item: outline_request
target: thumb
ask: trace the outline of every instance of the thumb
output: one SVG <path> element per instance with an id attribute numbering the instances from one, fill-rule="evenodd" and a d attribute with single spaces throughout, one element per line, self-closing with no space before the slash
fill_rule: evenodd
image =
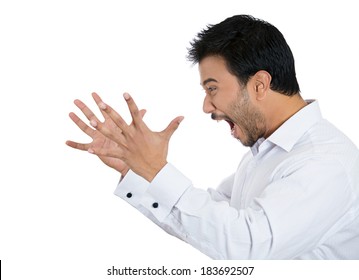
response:
<path id="1" fill-rule="evenodd" d="M 182 116 L 178 116 L 180 117 L 177 117 L 173 120 L 170 123 L 167 127 L 167 128 L 160 133 L 168 139 L 170 139 L 173 134 L 177 129 L 182 121 L 183 121 L 184 117 Z"/>

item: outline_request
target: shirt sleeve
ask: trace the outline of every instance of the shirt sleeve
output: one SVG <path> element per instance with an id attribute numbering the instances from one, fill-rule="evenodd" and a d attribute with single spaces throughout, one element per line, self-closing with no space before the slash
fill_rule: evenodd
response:
<path id="1" fill-rule="evenodd" d="M 210 192 L 193 187 L 191 181 L 187 178 L 171 164 L 167 164 L 157 175 L 151 183 L 147 182 L 133 172 L 129 172 L 126 176 L 119 184 L 114 194 L 119 196 L 141 211 L 146 216 L 169 233 L 177 237 L 190 244 L 212 258 L 217 259 L 228 259 L 249 258 L 248 253 L 251 241 L 251 237 L 247 228 L 247 221 L 249 217 L 245 211 L 239 211 L 234 208 L 229 206 L 229 201 L 226 199 L 225 190 L 228 189 L 229 184 L 233 184 L 234 175 L 229 177 L 219 186 L 219 191 L 211 190 Z M 264 221 L 264 227 L 267 223 L 265 218 L 261 221 L 257 221 L 257 226 Z M 261 217 L 265 217 L 260 210 L 257 214 Z M 256 216 L 256 211 L 252 211 L 252 215 Z M 218 198 L 224 197 L 222 201 Z M 214 195 L 217 199 L 212 199 Z M 133 195 L 126 195 L 129 193 Z"/>
<path id="2" fill-rule="evenodd" d="M 133 173 L 128 174 L 118 187 L 115 193 L 130 203 L 168 232 L 182 239 L 212 258 L 217 259 L 279 259 L 294 258 L 301 253 L 312 250 L 349 207 L 346 203 L 351 200 L 347 184 L 342 180 L 340 188 L 337 181 L 332 179 L 346 177 L 341 168 L 336 164 L 325 164 L 325 170 L 330 176 L 319 176 L 323 162 L 307 163 L 296 170 L 289 170 L 287 176 L 279 178 L 269 185 L 263 193 L 246 209 L 237 209 L 230 206 L 228 200 L 213 199 L 213 193 L 193 187 L 191 181 L 169 163 L 160 171 L 151 183 L 145 182 L 140 177 Z M 133 192 L 133 196 L 128 197 L 127 192 Z"/>
<path id="3" fill-rule="evenodd" d="M 212 199 L 216 201 L 225 201 L 229 202 L 230 201 L 233 187 L 235 175 L 235 173 L 233 173 L 233 174 L 224 179 L 221 183 L 217 188 L 218 189 L 211 189 L 213 188 L 208 189 L 209 194 L 210 194 Z"/>
<path id="4" fill-rule="evenodd" d="M 169 226 L 164 223 L 161 223 L 158 219 L 154 214 L 161 211 L 156 211 L 153 210 L 159 207 L 159 203 L 154 201 L 146 192 L 149 188 L 151 184 L 143 178 L 139 176 L 131 170 L 129 170 L 125 177 L 120 181 L 114 193 L 114 194 L 118 196 L 140 211 L 143 214 L 168 233 L 178 238 L 183 240 L 182 234 L 178 234 L 180 225 L 174 226 Z M 174 177 L 167 177 L 172 175 L 170 170 L 172 166 L 168 165 L 161 170 L 161 172 L 157 176 L 157 181 L 164 177 L 170 182 L 169 186 L 172 186 L 175 191 L 172 195 L 168 195 L 164 199 L 171 197 L 176 200 L 175 194 L 181 196 L 181 189 L 186 188 L 190 181 L 183 176 L 182 180 L 170 180 Z M 173 200 L 169 200 L 167 203 L 167 211 L 169 211 L 169 206 Z M 159 210 L 163 210 L 166 203 L 162 204 L 161 202 L 161 207 Z M 171 181 L 175 181 L 176 183 L 174 186 Z M 169 172 L 165 171 L 169 168 Z M 162 211 L 162 215 L 166 215 Z"/>

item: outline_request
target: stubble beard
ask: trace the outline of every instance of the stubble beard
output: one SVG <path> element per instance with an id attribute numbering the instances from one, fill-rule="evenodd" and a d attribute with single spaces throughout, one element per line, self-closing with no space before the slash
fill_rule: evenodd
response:
<path id="1" fill-rule="evenodd" d="M 252 104 L 250 100 L 248 92 L 243 88 L 241 93 L 238 93 L 238 100 L 230 105 L 230 111 L 233 112 L 233 116 L 231 118 L 232 121 L 240 127 L 244 135 L 243 139 L 235 138 L 238 140 L 246 147 L 252 147 L 260 138 L 264 137 L 265 131 L 265 118 L 263 114 L 256 108 Z"/>

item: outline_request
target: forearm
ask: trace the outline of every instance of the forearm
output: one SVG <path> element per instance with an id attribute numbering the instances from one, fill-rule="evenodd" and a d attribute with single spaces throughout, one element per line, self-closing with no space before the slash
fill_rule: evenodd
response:
<path id="1" fill-rule="evenodd" d="M 170 234 L 178 238 L 183 240 L 183 237 L 170 227 L 158 221 L 158 219 L 152 214 L 150 210 L 149 210 L 141 204 L 143 198 L 145 193 L 150 186 L 150 182 L 139 176 L 132 171 L 130 169 L 126 176 L 122 176 L 118 185 L 114 193 L 116 195 L 120 197 L 126 201 L 134 207 L 160 227 Z"/>
<path id="2" fill-rule="evenodd" d="M 271 243 L 271 237 L 269 225 L 261 209 L 250 211 L 239 211 L 229 205 L 228 201 L 215 201 L 210 193 L 204 190 L 194 188 L 189 180 L 181 174 L 172 165 L 167 165 L 151 183 L 130 174 L 119 186 L 115 193 L 127 201 L 168 232 L 189 243 L 207 255 L 215 259 L 232 259 L 265 258 Z M 261 241 L 259 246 L 253 245 L 252 240 L 253 236 Z M 251 223 L 249 219 L 255 219 L 256 223 Z M 133 190 L 130 198 L 126 195 Z"/>
<path id="3" fill-rule="evenodd" d="M 265 214 L 261 208 L 253 209 L 238 210 L 230 206 L 228 202 L 224 201 L 214 201 L 208 192 L 191 186 L 182 196 L 171 212 L 162 222 L 164 224 L 173 229 L 184 240 L 207 255 L 214 259 L 263 259 L 270 258 L 272 239 L 272 235 L 269 223 Z"/>

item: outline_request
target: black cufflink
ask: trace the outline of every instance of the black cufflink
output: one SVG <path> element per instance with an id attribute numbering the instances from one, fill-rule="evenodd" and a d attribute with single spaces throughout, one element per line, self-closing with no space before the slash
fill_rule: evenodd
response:
<path id="1" fill-rule="evenodd" d="M 131 198 L 132 197 L 132 193 L 130 192 L 128 193 L 127 193 L 126 197 L 129 198 Z"/>
<path id="2" fill-rule="evenodd" d="M 158 208 L 159 204 L 156 202 L 152 204 L 153 209 L 154 208 Z"/>

